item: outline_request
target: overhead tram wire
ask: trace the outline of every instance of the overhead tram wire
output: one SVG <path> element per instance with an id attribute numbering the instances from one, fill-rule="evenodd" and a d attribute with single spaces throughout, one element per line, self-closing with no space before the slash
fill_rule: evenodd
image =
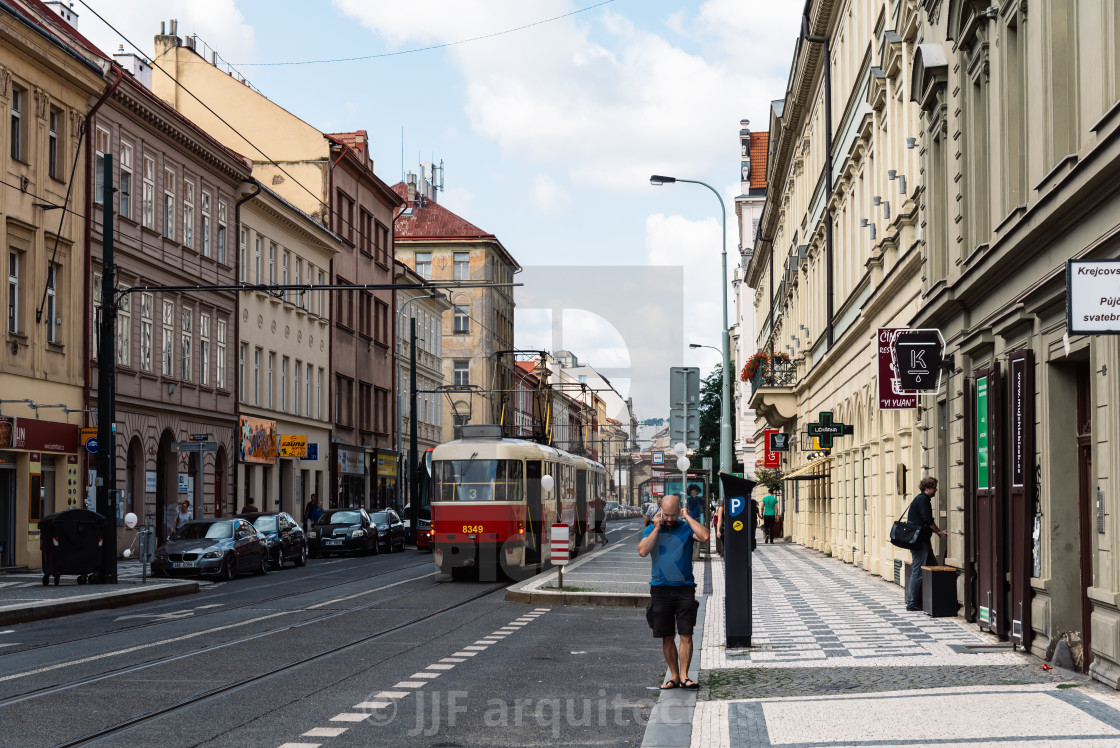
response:
<path id="1" fill-rule="evenodd" d="M 79 0 L 90 12 L 128 44 L 152 67 L 157 69 L 175 83 L 177 87 L 196 101 L 208 112 L 262 156 L 265 161 L 273 166 L 304 191 L 321 206 L 332 213 L 330 204 L 323 201 L 317 194 L 287 171 L 281 164 L 267 154 L 244 134 L 226 120 L 149 56 L 134 42 L 120 31 L 85 0 Z M 350 230 L 371 243 L 375 243 L 375 238 L 362 233 L 361 228 L 344 219 L 342 215 L 337 213 L 338 220 L 348 226 Z"/>
<path id="2" fill-rule="evenodd" d="M 251 67 L 302 66 L 308 65 L 353 62 L 393 57 L 447 48 L 498 37 L 521 31 L 580 14 L 615 2 L 615 0 L 604 0 L 599 3 L 556 16 L 509 29 L 466 39 L 399 51 L 343 58 L 334 58 L 310 60 L 251 63 L 225 63 L 231 66 Z"/>

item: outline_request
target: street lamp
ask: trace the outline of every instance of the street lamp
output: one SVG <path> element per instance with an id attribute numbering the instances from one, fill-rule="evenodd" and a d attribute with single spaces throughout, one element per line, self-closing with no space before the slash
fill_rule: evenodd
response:
<path id="1" fill-rule="evenodd" d="M 731 471 L 731 433 L 730 412 L 731 390 L 730 353 L 730 342 L 728 321 L 726 219 L 726 210 L 724 202 L 719 192 L 710 185 L 701 181 L 678 178 L 660 175 L 651 175 L 650 183 L 655 186 L 680 182 L 700 185 L 710 190 L 719 200 L 722 218 L 722 282 L 721 286 L 723 306 L 722 353 L 723 360 L 720 435 L 720 471 L 726 473 Z M 725 498 L 722 480 L 720 486 L 721 500 Z"/>

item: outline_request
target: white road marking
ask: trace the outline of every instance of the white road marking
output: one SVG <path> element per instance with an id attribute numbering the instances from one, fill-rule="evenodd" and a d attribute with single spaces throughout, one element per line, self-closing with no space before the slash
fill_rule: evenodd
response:
<path id="1" fill-rule="evenodd" d="M 341 713 L 329 719 L 334 722 L 362 722 L 370 716 L 365 713 L 352 712 L 350 713 Z"/>
<path id="2" fill-rule="evenodd" d="M 430 680 L 438 677 L 442 674 L 438 672 L 417 672 L 410 676 L 410 678 L 417 679 L 421 679 Z"/>
<path id="3" fill-rule="evenodd" d="M 440 670 L 445 671 L 450 670 L 454 668 L 454 664 L 444 664 L 437 663 L 431 664 L 426 669 L 433 670 Z"/>
<path id="4" fill-rule="evenodd" d="M 14 630 L 6 630 L 4 631 L 0 631 L 0 634 L 8 634 L 13 633 L 16 631 Z"/>
<path id="5" fill-rule="evenodd" d="M 534 609 L 534 612 L 542 613 L 546 613 L 550 611 L 552 609 L 546 608 L 536 608 L 538 609 Z"/>
<path id="6" fill-rule="evenodd" d="M 317 727 L 302 734 L 302 737 L 337 737 L 347 731 L 350 728 L 340 727 Z"/>
<path id="7" fill-rule="evenodd" d="M 157 614 L 138 614 L 126 615 L 115 618 L 113 622 L 132 619 L 156 619 L 160 621 L 164 621 L 175 620 L 194 616 L 194 610 L 186 610 Z"/>
<path id="8" fill-rule="evenodd" d="M 224 607 L 224 604 L 207 604 L 209 605 L 197 606 L 196 605 L 196 609 L 200 610 L 205 609 L 221 607 Z"/>
<path id="9" fill-rule="evenodd" d="M 422 688 L 426 683 L 426 681 L 404 681 L 396 683 L 393 687 L 396 688 L 404 688 L 413 689 Z"/>
<path id="10" fill-rule="evenodd" d="M 19 646 L 20 643 L 16 642 L 17 643 L 6 643 L 0 644 L 0 648 Z"/>
<path id="11" fill-rule="evenodd" d="M 445 663 L 461 663 L 466 661 L 465 658 L 459 657 L 447 657 L 449 658 L 444 658 L 439 661 Z"/>
<path id="12" fill-rule="evenodd" d="M 281 745 L 280 744 L 279 748 L 320 748 L 322 744 L 318 743 L 285 743 Z"/>
<path id="13" fill-rule="evenodd" d="M 476 651 L 460 651 L 453 653 L 452 657 L 473 657 L 479 653 Z"/>
<path id="14" fill-rule="evenodd" d="M 208 637 L 220 631 L 247 626 L 267 620 L 300 612 L 295 610 L 287 610 L 221 626 L 122 649 L 68 661 L 9 675 L 0 676 L 0 682 L 4 682 L 82 664 L 153 648 L 159 647 L 204 636 Z M 364 595 L 394 587 L 431 576 L 435 576 L 433 572 L 369 590 L 359 594 Z M 323 605 L 360 596 L 352 595 L 323 603 Z"/>
<path id="15" fill-rule="evenodd" d="M 374 695 L 374 699 L 394 699 L 403 698 L 409 695 L 409 691 L 383 691 Z"/>
<path id="16" fill-rule="evenodd" d="M 392 705 L 393 702 L 389 701 L 366 701 L 358 704 L 354 705 L 354 709 L 381 709 Z"/>

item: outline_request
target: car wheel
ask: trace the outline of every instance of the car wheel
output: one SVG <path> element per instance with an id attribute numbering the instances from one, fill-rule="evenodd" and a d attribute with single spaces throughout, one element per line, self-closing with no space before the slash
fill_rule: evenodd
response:
<path id="1" fill-rule="evenodd" d="M 236 576 L 236 566 L 233 554 L 227 554 L 225 558 L 222 566 L 219 571 L 218 578 L 224 581 L 233 581 Z"/>
<path id="2" fill-rule="evenodd" d="M 270 561 L 268 552 L 265 552 L 260 554 L 259 568 L 254 571 L 254 574 L 261 576 L 268 573 Z"/>
<path id="3" fill-rule="evenodd" d="M 276 550 L 275 557 L 272 561 L 274 564 L 274 568 L 283 570 L 284 565 L 284 561 L 283 548 L 281 547 Z"/>
<path id="4" fill-rule="evenodd" d="M 297 567 L 304 567 L 306 564 L 308 556 L 308 550 L 306 544 L 301 544 L 300 552 L 295 561 Z"/>

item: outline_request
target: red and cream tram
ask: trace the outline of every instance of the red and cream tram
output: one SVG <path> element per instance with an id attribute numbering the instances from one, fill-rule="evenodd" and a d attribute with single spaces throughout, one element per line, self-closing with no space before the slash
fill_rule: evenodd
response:
<path id="1" fill-rule="evenodd" d="M 595 498 L 607 495 L 608 477 L 605 468 L 597 462 L 534 442 L 510 438 L 467 435 L 463 438 L 439 445 L 432 454 L 432 540 L 435 562 L 441 571 L 459 579 L 478 570 L 481 579 L 496 579 L 499 570 L 516 578 L 528 576 L 543 567 L 550 556 L 549 539 L 551 524 L 568 524 L 570 556 L 575 557 L 588 534 L 588 508 Z"/>

